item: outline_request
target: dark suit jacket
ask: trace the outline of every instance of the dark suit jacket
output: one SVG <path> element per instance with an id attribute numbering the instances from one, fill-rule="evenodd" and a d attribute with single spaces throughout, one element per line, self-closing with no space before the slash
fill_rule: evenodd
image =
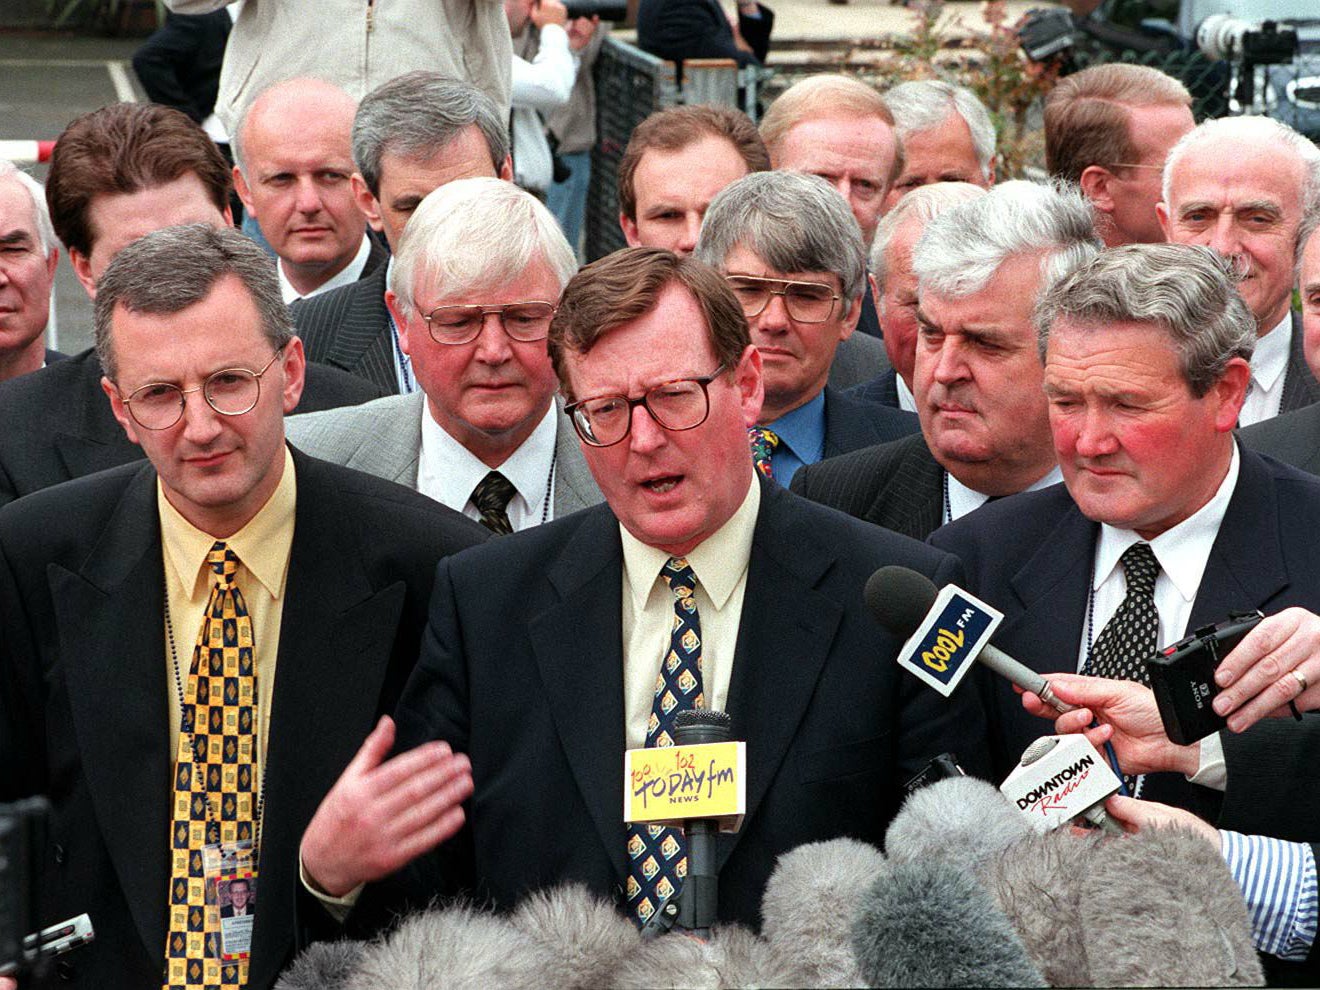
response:
<path id="1" fill-rule="evenodd" d="M 232 23 L 227 10 L 221 9 L 208 14 L 190 15 L 167 12 L 165 24 L 150 36 L 132 56 L 133 67 L 151 102 L 180 109 L 199 125 L 213 112 L 218 94 L 220 73 L 227 41 Z"/>
<path id="2" fill-rule="evenodd" d="M 115 418 L 99 383 L 103 373 L 93 350 L 89 350 L 0 386 L 0 495 L 0 505 L 55 484 L 143 458 L 142 449 L 130 441 Z M 308 363 L 305 389 L 295 412 L 308 412 L 367 401 L 381 394 L 362 380 L 333 369 Z"/>
<path id="3" fill-rule="evenodd" d="M 854 398 L 899 409 L 899 395 L 897 385 L 897 371 L 891 366 L 872 379 L 849 389 L 848 394 Z"/>
<path id="4" fill-rule="evenodd" d="M 52 350 L 48 348 L 45 351 L 45 363 L 48 365 L 58 361 L 66 359 L 68 356 L 64 353 Z"/>
<path id="5" fill-rule="evenodd" d="M 1312 474 L 1320 475 L 1320 404 L 1313 404 L 1243 428 L 1238 433 L 1239 439 L 1248 447 Z"/>
<path id="6" fill-rule="evenodd" d="M 469 887 L 506 909 L 533 887 L 576 881 L 607 897 L 626 882 L 622 760 L 625 743 L 621 630 L 622 552 L 616 517 L 604 504 L 499 541 L 441 564 L 421 661 L 397 709 L 401 748 L 439 737 L 471 757 L 476 787 L 464 831 L 436 855 L 415 865 L 411 880 L 417 895 Z M 868 614 L 860 591 L 873 570 L 885 564 L 904 564 L 944 582 L 961 572 L 956 559 L 804 501 L 777 486 L 763 483 L 727 706 L 735 739 L 747 740 L 747 816 L 737 836 L 719 836 L 720 919 L 757 924 L 764 885 L 780 853 L 806 842 L 847 835 L 878 844 L 899 802 L 901 784 L 938 752 L 955 751 L 976 772 L 984 755 L 983 717 L 974 691 L 946 701 L 897 667 L 893 659 L 900 644 Z M 509 622 L 508 602 L 518 602 L 519 622 Z"/>
<path id="7" fill-rule="evenodd" d="M 800 469 L 793 477 L 791 489 L 798 494 L 856 517 L 917 539 L 924 539 L 943 523 L 943 469 L 930 453 L 922 435 L 918 433 L 895 441 L 865 448 Z"/>
<path id="8" fill-rule="evenodd" d="M 883 333 L 879 321 L 878 315 L 871 292 L 868 287 L 863 290 L 862 297 L 862 308 L 857 327 L 857 331 L 879 338 L 883 338 Z"/>
<path id="9" fill-rule="evenodd" d="M 1300 313 L 1295 311 L 1292 314 L 1292 335 L 1290 345 L 1290 352 L 1280 407 L 1280 413 L 1287 413 L 1320 401 L 1320 382 L 1317 382 L 1305 360 L 1303 327 Z"/>
<path id="10" fill-rule="evenodd" d="M 1075 671 L 1088 608 L 1094 547 L 1100 525 L 1083 516 L 1062 484 L 991 504 L 940 529 L 928 541 L 936 547 L 957 553 L 967 568 L 970 590 L 1006 614 L 994 638 L 996 645 L 1040 673 Z M 1231 611 L 1258 608 L 1269 614 L 1294 604 L 1320 611 L 1320 530 L 1313 521 L 1320 516 L 1320 480 L 1243 449 L 1239 479 L 1209 557 L 1186 630 L 1226 619 Z M 1031 740 L 1047 733 L 1051 724 L 1026 714 L 1009 684 L 1001 680 L 992 686 L 996 700 L 990 712 L 996 769 L 1005 775 Z M 1200 803 L 1182 776 L 1158 775 L 1149 781 L 1145 796 L 1185 806 Z"/>
<path id="11" fill-rule="evenodd" d="M 826 385 L 824 392 L 825 438 L 823 458 L 833 458 L 871 445 L 893 441 L 920 431 L 919 419 L 913 414 L 888 407 L 857 400 Z"/>
<path id="12" fill-rule="evenodd" d="M 749 18 L 739 12 L 739 32 L 753 50 L 752 55 L 735 47 L 732 29 L 718 0 L 641 0 L 637 10 L 637 36 L 639 48 L 660 58 L 675 61 L 704 58 L 726 58 L 735 60 L 741 65 L 765 63 L 774 21 L 773 10 L 758 2 L 760 18 Z"/>
<path id="13" fill-rule="evenodd" d="M 88 911 L 96 930 L 96 940 L 66 959 L 75 986 L 103 988 L 159 986 L 167 925 L 169 788 L 172 754 L 167 751 L 167 671 L 162 619 L 163 567 L 154 470 L 144 464 L 128 465 L 36 494 L 0 511 L 0 801 L 41 792 L 51 797 L 55 815 L 38 874 L 42 925 Z M 293 949 L 298 844 L 314 810 L 381 714 L 390 711 L 413 665 L 438 558 L 482 541 L 480 527 L 424 497 L 388 482 L 295 453 L 298 493 L 267 752 L 259 909 L 253 941 L 251 988 L 269 988 Z"/>
<path id="14" fill-rule="evenodd" d="M 290 311 L 298 334 L 303 340 L 309 359 L 334 367 L 366 379 L 380 388 L 383 394 L 397 394 L 399 389 L 394 362 L 394 347 L 389 316 L 383 297 L 386 286 L 386 265 L 381 265 L 372 273 L 351 284 L 293 304 Z"/>

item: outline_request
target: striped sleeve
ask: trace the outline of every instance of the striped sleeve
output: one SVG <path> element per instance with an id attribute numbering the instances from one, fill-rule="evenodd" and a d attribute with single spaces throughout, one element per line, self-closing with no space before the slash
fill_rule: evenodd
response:
<path id="1" fill-rule="evenodd" d="M 1317 869 L 1311 846 L 1262 836 L 1249 836 L 1221 829 L 1222 851 L 1230 871 L 1244 896 L 1252 929 L 1253 943 L 1257 949 L 1284 959 L 1296 961 L 1306 958 L 1315 939 L 1317 928 Z"/>

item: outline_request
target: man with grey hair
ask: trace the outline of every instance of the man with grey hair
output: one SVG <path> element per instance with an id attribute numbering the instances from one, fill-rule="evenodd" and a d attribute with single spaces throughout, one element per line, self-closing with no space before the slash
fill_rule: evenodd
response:
<path id="1" fill-rule="evenodd" d="M 1163 200 L 1155 207 L 1168 242 L 1209 246 L 1230 260 L 1239 279 L 1239 289 L 1256 320 L 1259 340 L 1251 360 L 1251 382 L 1240 423 L 1251 425 L 1320 400 L 1320 385 L 1305 363 L 1300 318 L 1290 310 L 1303 214 L 1320 200 L 1320 148 L 1290 127 L 1272 118 L 1247 116 L 1205 121 L 1182 138 L 1170 152 L 1163 171 Z"/>
<path id="2" fill-rule="evenodd" d="M 544 342 L 561 290 L 576 270 L 576 258 L 551 214 L 533 196 L 504 181 L 485 176 L 447 183 L 426 196 L 401 235 L 385 298 L 421 390 L 409 395 L 391 396 L 353 408 L 290 418 L 287 425 L 291 441 L 308 453 L 406 485 L 481 522 L 498 534 L 533 526 L 602 501 L 567 418 L 554 402 L 556 379 Z"/>
<path id="3" fill-rule="evenodd" d="M 918 337 L 913 368 L 914 394 L 923 435 L 862 451 L 804 472 L 794 490 L 818 502 L 921 539 L 943 524 L 977 510 L 989 500 L 1055 484 L 1060 478 L 1052 447 L 1032 314 L 1036 301 L 1051 284 L 1099 252 L 1089 204 L 1073 189 L 1011 180 L 932 219 L 913 252 L 912 265 L 918 281 Z"/>
<path id="4" fill-rule="evenodd" d="M 948 209 L 985 194 L 984 187 L 962 182 L 939 182 L 915 189 L 882 217 L 870 253 L 870 290 L 883 330 L 883 343 L 891 366 L 874 379 L 850 390 L 853 396 L 915 413 L 917 409 L 912 389 L 917 333 L 917 279 L 912 267 L 912 252 L 929 222 Z"/>
<path id="5" fill-rule="evenodd" d="M 899 438 L 917 430 L 915 418 L 890 407 L 853 400 L 826 384 L 837 347 L 855 331 L 867 282 L 860 229 L 845 199 L 820 177 L 790 171 L 755 173 L 733 182 L 714 198 L 704 220 L 694 256 L 720 271 L 742 306 L 762 365 L 765 393 L 759 421 L 750 431 L 757 468 L 786 486 L 799 468 L 858 448 Z"/>
<path id="6" fill-rule="evenodd" d="M 96 939 L 79 951 L 72 972 L 89 986 L 161 985 L 271 987 L 295 946 L 296 843 L 319 801 L 351 757 L 354 742 L 392 708 L 418 654 L 425 609 L 440 558 L 483 541 L 481 527 L 399 486 L 306 457 L 285 445 L 282 414 L 297 404 L 306 365 L 268 256 L 237 231 L 198 224 L 156 231 L 120 251 L 98 284 L 95 339 L 106 370 L 102 386 L 123 429 L 150 458 L 33 494 L 0 510 L 0 697 L 0 802 L 43 793 L 52 801 L 54 850 L 40 865 L 40 927 L 86 911 L 95 919 Z M 205 891 L 239 874 L 260 890 L 249 938 L 234 946 Z"/>
<path id="7" fill-rule="evenodd" d="M 884 94 L 885 102 L 893 114 L 898 137 L 903 147 L 904 159 L 902 170 L 887 192 L 881 214 L 891 211 L 905 195 L 924 185 L 945 182 L 962 182 L 988 188 L 995 180 L 996 131 L 988 110 L 971 90 L 939 80 L 915 80 L 895 86 Z"/>
<path id="8" fill-rule="evenodd" d="M 383 266 L 387 252 L 367 236 L 365 219 L 354 198 L 350 178 L 353 171 L 350 134 L 357 102 L 344 90 L 320 79 L 302 78 L 278 83 L 257 95 L 243 114 L 231 138 L 236 192 L 277 258 L 283 298 L 287 304 L 351 283 Z"/>
<path id="9" fill-rule="evenodd" d="M 396 78 L 368 94 L 359 105 L 352 125 L 352 152 L 356 169 L 350 181 L 359 208 L 373 229 L 384 235 L 392 252 L 397 252 L 404 227 L 422 199 L 443 183 L 468 177 L 495 176 L 509 181 L 513 176 L 507 118 L 490 98 L 470 84 L 432 72 L 416 71 Z M 398 336 L 384 302 L 389 263 L 355 282 L 292 306 L 293 317 L 311 360 L 323 362 L 361 376 L 390 393 L 410 394 L 419 389 L 409 358 L 398 345 Z"/>
<path id="10" fill-rule="evenodd" d="M 0 159 L 0 382 L 38 370 L 46 364 L 63 356 L 45 348 L 45 333 L 50 316 L 51 290 L 60 250 L 49 216 L 42 188 L 35 180 L 6 159 Z"/>
<path id="11" fill-rule="evenodd" d="M 971 591 L 1006 613 L 995 642 L 1039 673 L 1073 672 L 1127 680 L 1147 680 L 1142 660 L 1196 628 L 1224 620 L 1231 612 L 1320 605 L 1320 537 L 1313 522 L 1320 510 L 1320 481 L 1239 447 L 1233 433 L 1248 385 L 1256 325 L 1223 262 L 1209 249 L 1168 244 L 1123 246 L 1105 251 L 1046 293 L 1037 311 L 1052 436 L 1065 484 L 1006 500 L 940 530 L 930 542 L 956 551 L 966 565 Z M 1000 723 L 997 769 L 1006 770 L 1048 725 L 1029 716 L 1007 684 L 1000 683 L 993 708 Z M 1128 782 L 1138 795 L 1184 807 L 1192 807 L 1196 793 L 1181 774 Z M 1193 783 L 1211 783 L 1224 765 L 1206 747 Z"/>

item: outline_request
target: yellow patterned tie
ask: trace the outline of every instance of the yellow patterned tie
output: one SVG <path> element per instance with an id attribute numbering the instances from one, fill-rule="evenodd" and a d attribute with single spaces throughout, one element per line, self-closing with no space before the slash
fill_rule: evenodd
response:
<path id="1" fill-rule="evenodd" d="M 218 987 L 246 987 L 248 972 L 247 959 L 221 963 L 218 951 L 218 908 L 214 883 L 208 890 L 203 867 L 203 846 L 253 842 L 260 814 L 257 763 L 256 674 L 252 623 L 242 594 L 233 581 L 240 561 L 224 542 L 216 542 L 206 558 L 213 584 L 182 696 L 181 723 L 173 784 L 170 849 L 172 858 L 164 984 L 166 990 L 210 990 Z"/>

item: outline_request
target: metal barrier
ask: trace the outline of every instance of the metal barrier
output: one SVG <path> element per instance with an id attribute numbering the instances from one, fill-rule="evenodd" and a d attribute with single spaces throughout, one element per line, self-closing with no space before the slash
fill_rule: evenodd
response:
<path id="1" fill-rule="evenodd" d="M 618 165 L 633 129 L 650 114 L 661 109 L 682 104 L 722 104 L 741 108 L 755 121 L 758 117 L 757 99 L 763 82 L 771 71 L 753 66 L 742 70 L 732 60 L 716 59 L 688 60 L 680 67 L 673 62 L 662 60 L 616 38 L 608 36 L 593 66 L 597 98 L 597 142 L 592 152 L 592 169 L 585 216 L 585 256 L 590 262 L 626 245 L 618 221 L 619 211 L 617 184 Z"/>

